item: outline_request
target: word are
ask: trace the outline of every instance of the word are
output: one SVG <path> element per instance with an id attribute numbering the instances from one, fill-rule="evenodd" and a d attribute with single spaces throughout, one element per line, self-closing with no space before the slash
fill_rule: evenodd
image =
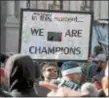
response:
<path id="1" fill-rule="evenodd" d="M 84 30 L 77 30 L 75 29 L 69 30 L 69 28 L 65 34 L 65 37 L 68 37 L 66 36 L 71 37 L 82 37 L 82 31 Z"/>

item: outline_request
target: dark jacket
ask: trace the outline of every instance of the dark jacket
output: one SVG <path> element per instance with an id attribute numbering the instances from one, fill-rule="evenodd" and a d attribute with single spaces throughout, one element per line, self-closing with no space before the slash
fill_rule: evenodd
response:
<path id="1" fill-rule="evenodd" d="M 34 97 L 36 96 L 35 92 L 33 88 L 33 84 L 35 79 L 36 74 L 34 73 L 36 73 L 35 70 L 35 66 L 33 66 L 33 64 L 32 60 L 29 56 L 19 55 L 21 54 L 17 54 L 12 56 L 7 60 L 6 65 L 6 69 L 5 67 L 6 73 L 6 75 L 8 79 L 9 89 L 11 95 L 15 97 Z"/>

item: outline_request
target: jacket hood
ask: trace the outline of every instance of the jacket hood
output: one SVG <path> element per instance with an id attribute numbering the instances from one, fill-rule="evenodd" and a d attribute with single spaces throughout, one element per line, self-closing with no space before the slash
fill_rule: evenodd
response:
<path id="1" fill-rule="evenodd" d="M 23 90 L 26 89 L 31 88 L 33 87 L 33 83 L 35 79 L 35 73 L 36 75 L 35 70 L 35 65 L 34 67 L 33 62 L 31 58 L 27 55 L 15 54 L 16 55 L 12 55 L 11 58 L 10 56 L 6 63 L 5 72 L 6 76 L 8 80 L 8 84 L 11 92 L 13 89 Z"/>

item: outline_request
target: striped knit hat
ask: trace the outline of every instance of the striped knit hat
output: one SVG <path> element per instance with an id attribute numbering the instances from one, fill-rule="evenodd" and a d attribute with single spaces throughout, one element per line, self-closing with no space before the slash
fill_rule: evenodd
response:
<path id="1" fill-rule="evenodd" d="M 61 68 L 62 75 L 66 75 L 76 73 L 81 73 L 81 68 L 77 63 L 70 61 L 66 62 L 64 62 Z"/>

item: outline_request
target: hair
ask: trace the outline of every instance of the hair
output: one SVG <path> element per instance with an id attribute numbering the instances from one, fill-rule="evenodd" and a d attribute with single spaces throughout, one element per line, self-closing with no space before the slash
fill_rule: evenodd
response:
<path id="1" fill-rule="evenodd" d="M 15 61 L 21 58 L 22 57 L 26 56 L 28 55 L 19 54 L 15 54 L 11 56 L 7 59 L 5 66 L 5 73 L 7 78 L 11 78 L 10 77 L 9 75 L 12 73 L 10 73 L 12 68 L 14 65 Z"/>
<path id="2" fill-rule="evenodd" d="M 50 67 L 51 66 L 56 67 L 57 71 L 59 69 L 57 63 L 55 62 L 49 62 L 45 64 L 44 64 L 42 68 L 42 72 L 46 70 L 46 68 Z"/>

